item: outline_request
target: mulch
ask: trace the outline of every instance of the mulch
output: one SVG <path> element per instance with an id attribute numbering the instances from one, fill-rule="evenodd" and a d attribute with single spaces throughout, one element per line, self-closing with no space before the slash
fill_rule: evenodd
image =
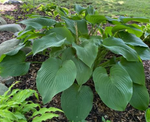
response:
<path id="1" fill-rule="evenodd" d="M 90 113 L 87 118 L 86 117 L 87 122 L 101 122 L 103 116 L 106 120 L 110 120 L 112 122 L 145 122 L 145 118 L 144 116 L 145 112 L 144 111 L 140 111 L 136 109 L 135 109 L 130 105 L 127 106 L 125 111 L 121 112 L 112 110 L 109 108 L 103 103 L 94 89 L 94 86 L 92 81 L 90 79 L 87 83 L 91 88 L 93 90 L 94 96 L 93 107 Z M 32 12 L 33 10 L 27 13 L 26 12 L 22 12 L 19 6 L 20 5 L 6 5 L 0 4 L 0 11 L 3 18 L 9 23 L 14 23 L 18 22 L 15 20 L 21 19 L 19 20 L 26 18 L 26 15 Z M 23 81 L 21 82 L 14 87 L 16 88 L 23 89 L 27 89 L 29 88 L 37 90 L 36 87 L 36 81 L 35 83 L 36 78 L 36 74 L 41 65 L 42 64 L 31 64 L 29 72 L 25 75 L 20 77 L 15 77 L 16 80 Z M 53 106 L 54 107 L 61 108 L 60 103 L 60 99 L 61 93 L 57 95 L 56 95 L 51 102 L 45 105 L 43 105 L 41 101 L 38 101 L 33 98 L 33 101 L 40 103 L 42 107 L 49 107 Z M 145 69 L 146 85 L 149 90 L 149 94 L 150 92 L 150 61 L 144 61 L 143 64 Z M 0 32 L 0 43 L 1 43 L 9 39 L 13 38 L 13 34 L 9 32 Z M 30 57 L 26 60 L 31 61 L 45 61 L 48 57 L 43 56 L 38 54 L 33 57 Z M 46 122 L 66 122 L 68 121 L 66 117 L 61 113 L 59 118 L 55 118 L 51 120 L 47 120 Z M 5 15 L 9 15 L 14 17 L 13 21 L 5 17 Z M 19 17 L 21 15 L 25 18 L 19 18 Z M 15 9 L 17 9 L 17 11 L 12 11 Z M 41 96 L 40 99 L 41 100 Z"/>

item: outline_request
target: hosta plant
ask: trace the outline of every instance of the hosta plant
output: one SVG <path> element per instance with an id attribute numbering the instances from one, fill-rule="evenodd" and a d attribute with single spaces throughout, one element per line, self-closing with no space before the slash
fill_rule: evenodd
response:
<path id="1" fill-rule="evenodd" d="M 34 90 L 28 89 L 22 90 L 18 89 L 14 89 L 11 93 L 11 88 L 15 85 L 13 84 L 4 94 L 0 96 L 0 121 L 3 122 L 26 122 L 30 120 L 31 121 L 32 119 L 32 122 L 40 122 L 44 121 L 48 119 L 52 119 L 53 117 L 57 117 L 60 115 L 50 112 L 55 112 L 57 111 L 62 112 L 61 110 L 53 107 L 47 108 L 42 108 L 41 109 L 40 104 L 34 103 L 32 101 L 26 100 L 28 98 L 34 95 L 38 100 L 38 95 L 36 91 Z M 29 114 L 28 117 L 30 114 L 30 117 L 26 118 L 26 115 Z M 31 114 L 32 112 L 32 116 Z M 37 110 L 38 109 L 40 110 Z"/>
<path id="2" fill-rule="evenodd" d="M 150 19 L 136 17 L 132 18 L 128 17 L 111 18 L 100 14 L 91 6 L 85 8 L 75 4 L 75 10 L 74 14 L 66 13 L 68 11 L 57 6 L 55 10 L 58 12 L 61 19 L 55 20 L 49 17 L 45 17 L 35 16 L 30 19 L 24 20 L 19 23 L 26 24 L 26 28 L 20 32 L 18 38 L 22 41 L 16 48 L 4 54 L 0 58 L 0 74 L 2 77 L 13 76 L 18 76 L 26 74 L 28 71 L 30 66 L 30 62 L 26 62 L 26 57 L 30 55 L 42 54 L 48 56 L 47 60 L 43 62 L 37 74 L 36 81 L 36 85 L 44 104 L 52 100 L 53 97 L 62 91 L 61 100 L 61 105 L 64 112 L 68 119 L 75 122 L 84 121 L 88 115 L 92 108 L 93 102 L 93 93 L 91 89 L 87 84 L 87 82 L 92 80 L 95 86 L 95 89 L 101 100 L 110 108 L 119 111 L 125 110 L 127 104 L 131 104 L 135 109 L 144 110 L 148 107 L 149 101 L 149 95 L 145 85 L 145 76 L 142 61 L 150 59 L 150 49 L 140 38 L 143 34 L 142 27 L 134 22 L 139 23 L 148 23 Z M 31 47 L 32 51 L 27 54 L 20 50 L 24 47 Z M 128 24 L 131 20 L 133 24 Z M 9 70 L 11 66 L 11 71 Z"/>

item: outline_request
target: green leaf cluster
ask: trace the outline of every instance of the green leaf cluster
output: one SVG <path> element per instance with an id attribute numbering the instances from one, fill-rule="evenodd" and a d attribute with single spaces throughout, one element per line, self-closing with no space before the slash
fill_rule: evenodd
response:
<path id="1" fill-rule="evenodd" d="M 56 6 L 53 10 L 61 17 L 57 21 L 50 17 L 43 17 L 39 16 L 19 22 L 26 25 L 25 30 L 21 31 L 17 38 L 21 40 L 21 44 L 25 47 L 29 47 L 33 50 L 27 54 L 24 54 L 21 49 L 15 49 L 13 53 L 10 52 L 2 55 L 0 58 L 0 75 L 4 77 L 9 76 L 16 76 L 23 75 L 28 72 L 30 62 L 25 62 L 26 56 L 40 54 L 44 55 L 48 54 L 49 58 L 43 62 L 37 74 L 36 81 L 37 88 L 42 98 L 44 104 L 52 100 L 53 97 L 62 91 L 61 102 L 62 109 L 69 120 L 77 122 L 85 120 L 92 108 L 93 98 L 93 93 L 90 87 L 86 83 L 91 79 L 94 83 L 95 89 L 102 101 L 110 108 L 119 111 L 124 111 L 128 103 L 137 109 L 144 110 L 148 107 L 149 101 L 149 95 L 145 85 L 145 76 L 142 61 L 145 60 L 150 60 L 150 48 L 145 44 L 141 38 L 144 32 L 142 27 L 137 23 L 149 23 L 149 18 L 125 17 L 121 16 L 118 18 L 113 18 L 101 15 L 91 6 L 85 8 L 75 4 L 75 10 L 73 15 L 67 12 L 69 10 Z M 11 65 L 12 72 L 8 71 Z M 131 25 L 129 21 L 133 21 Z M 104 26 L 109 25 L 111 26 Z"/>
<path id="2" fill-rule="evenodd" d="M 38 95 L 36 91 L 35 90 L 27 89 L 23 90 L 17 89 L 13 89 L 11 93 L 11 89 L 14 85 L 14 84 L 1 96 L 0 97 L 0 121 L 3 122 L 16 122 L 14 121 L 21 122 L 27 122 L 28 120 L 32 120 L 32 122 L 40 122 L 48 119 L 52 119 L 53 117 L 57 117 L 60 115 L 50 112 L 57 112 L 55 111 L 63 112 L 59 109 L 55 108 L 52 107 L 48 108 L 41 108 L 39 104 L 33 102 L 26 99 L 34 95 L 38 100 Z M 28 117 L 24 116 L 30 113 L 32 113 L 32 117 L 31 115 L 30 118 L 26 118 Z M 17 81 L 15 84 L 18 83 Z M 39 110 L 36 109 L 38 108 Z"/>

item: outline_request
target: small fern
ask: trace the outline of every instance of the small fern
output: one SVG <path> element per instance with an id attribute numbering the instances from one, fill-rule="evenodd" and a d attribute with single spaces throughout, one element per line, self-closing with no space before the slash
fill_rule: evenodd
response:
<path id="1" fill-rule="evenodd" d="M 4 95 L 0 96 L 0 121 L 3 122 L 15 122 L 13 121 L 22 122 L 26 122 L 30 119 L 33 121 L 31 122 L 40 122 L 44 120 L 51 119 L 54 117 L 58 117 L 60 115 L 53 113 L 49 113 L 51 112 L 55 112 L 57 111 L 62 112 L 61 110 L 53 107 L 47 108 L 41 108 L 39 104 L 35 103 L 34 103 L 31 101 L 27 101 L 26 99 L 34 95 L 38 100 L 38 95 L 36 91 L 35 90 L 27 89 L 22 90 L 20 89 L 14 89 L 11 93 L 11 89 L 17 82 L 10 87 L 9 87 L 8 91 L 5 92 Z M 33 113 L 32 116 L 31 115 L 29 119 L 28 117 L 27 119 L 25 115 L 29 113 Z M 36 109 L 39 108 L 39 111 Z"/>

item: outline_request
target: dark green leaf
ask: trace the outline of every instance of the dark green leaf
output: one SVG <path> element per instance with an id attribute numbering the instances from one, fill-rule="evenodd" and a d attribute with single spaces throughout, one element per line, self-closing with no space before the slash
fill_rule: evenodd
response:
<path id="1" fill-rule="evenodd" d="M 44 26 L 48 26 L 48 27 L 52 26 L 57 22 L 55 20 L 47 18 L 42 17 L 40 18 L 34 18 L 21 21 L 20 23 L 27 25 L 25 26 L 30 26 L 38 30 L 38 29 L 42 29 Z"/>
<path id="2" fill-rule="evenodd" d="M 72 44 L 70 43 L 74 42 L 75 39 L 74 38 L 72 34 L 67 28 L 63 27 L 55 27 L 57 28 L 50 29 L 46 34 L 52 33 L 56 33 L 56 35 L 59 39 L 63 40 L 62 39 L 66 38 L 66 39 L 65 43 L 68 44 Z"/>
<path id="3" fill-rule="evenodd" d="M 131 62 L 124 60 L 123 61 L 122 59 L 121 64 L 126 71 L 127 71 L 131 78 L 133 82 L 140 85 L 144 85 L 145 83 L 145 76 L 143 64 L 140 62 Z"/>
<path id="4" fill-rule="evenodd" d="M 44 50 L 50 47 L 59 47 L 63 45 L 66 39 L 67 38 L 60 39 L 55 33 L 51 33 L 47 35 L 42 37 L 41 39 L 34 40 L 32 50 L 34 54 L 35 56 L 35 54 Z"/>
<path id="5" fill-rule="evenodd" d="M 108 75 L 105 68 L 101 67 L 96 68 L 93 74 L 93 78 L 96 90 L 98 93 L 103 102 L 109 107 L 115 110 L 122 111 L 123 111 L 130 100 L 132 96 L 133 92 L 132 85 L 132 79 L 131 81 L 130 77 L 124 68 L 118 64 L 116 64 L 110 69 L 110 73 L 108 77 Z"/>
<path id="6" fill-rule="evenodd" d="M 78 85 L 75 84 L 73 85 L 68 89 L 64 91 L 61 97 L 61 105 L 64 112 L 68 119 L 72 121 L 78 122 L 84 120 L 88 115 L 92 108 L 93 102 L 93 94 L 91 88 L 87 86 L 82 86 L 80 89 Z"/>
<path id="7" fill-rule="evenodd" d="M 135 50 L 138 54 L 142 60 L 150 60 L 150 49 L 145 47 L 134 47 Z"/>
<path id="8" fill-rule="evenodd" d="M 130 21 L 141 22 L 147 23 L 150 22 L 148 18 L 144 17 L 131 17 L 133 18 L 129 17 L 120 16 L 119 19 L 121 22 L 126 23 Z"/>
<path id="9" fill-rule="evenodd" d="M 88 42 L 90 41 L 86 41 L 81 45 L 76 45 L 74 42 L 73 45 L 72 44 L 73 48 L 75 48 L 77 55 L 78 58 L 82 61 L 88 66 L 91 68 L 96 58 L 98 52 L 98 48 L 95 44 Z"/>
<path id="10" fill-rule="evenodd" d="M 82 61 L 75 57 L 75 51 L 71 48 L 67 48 L 62 55 L 62 59 L 63 61 L 67 60 L 71 60 L 75 63 L 77 70 L 77 74 L 76 79 L 79 85 L 81 85 L 88 81 L 88 80 L 91 76 L 92 72 L 92 68 L 90 68 L 82 62 Z"/>
<path id="11" fill-rule="evenodd" d="M 62 63 L 63 62 L 59 59 L 54 58 L 50 58 L 44 62 L 41 67 L 37 74 L 37 78 L 36 82 L 37 88 L 42 97 L 44 104 L 49 102 L 57 93 L 61 92 L 70 87 L 73 83 L 76 77 L 76 67 L 72 60 L 68 60 Z"/>
<path id="12" fill-rule="evenodd" d="M 138 60 L 138 55 L 135 50 L 134 50 L 128 46 L 123 42 L 124 41 L 119 38 L 110 37 L 105 39 L 104 38 L 103 45 L 103 46 L 113 52 L 113 53 L 121 55 L 129 61 L 138 61 L 139 59 Z"/>
<path id="13" fill-rule="evenodd" d="M 75 7 L 75 11 L 79 14 L 81 14 L 85 9 L 86 8 L 82 7 L 81 6 L 76 4 Z"/>
<path id="14" fill-rule="evenodd" d="M 18 76 L 23 75 L 27 73 L 29 69 L 30 63 L 26 63 L 25 60 L 26 57 L 25 56 L 24 52 L 21 51 L 16 54 L 12 56 L 6 55 L 2 61 L 0 63 L 0 74 L 2 77 L 13 76 Z"/>
<path id="15" fill-rule="evenodd" d="M 142 36 L 143 32 L 139 29 L 131 25 L 119 24 L 117 25 L 112 28 L 112 32 L 115 33 L 122 30 L 126 30 L 131 33 L 136 35 L 138 37 Z"/>
<path id="16" fill-rule="evenodd" d="M 133 34 L 131 34 L 127 32 L 122 31 L 118 33 L 120 38 L 127 44 L 134 46 L 148 47 L 141 39 Z"/>
<path id="17" fill-rule="evenodd" d="M 76 35 L 76 27 L 79 34 L 80 35 L 84 35 L 88 34 L 87 24 L 85 20 L 84 19 L 78 20 L 74 20 L 63 17 L 61 18 L 64 19 L 67 27 L 72 33 Z"/>
<path id="18" fill-rule="evenodd" d="M 133 95 L 130 101 L 130 104 L 135 108 L 140 110 L 144 110 L 148 108 L 149 102 L 149 94 L 146 87 L 141 85 L 135 84 L 133 84 Z"/>

